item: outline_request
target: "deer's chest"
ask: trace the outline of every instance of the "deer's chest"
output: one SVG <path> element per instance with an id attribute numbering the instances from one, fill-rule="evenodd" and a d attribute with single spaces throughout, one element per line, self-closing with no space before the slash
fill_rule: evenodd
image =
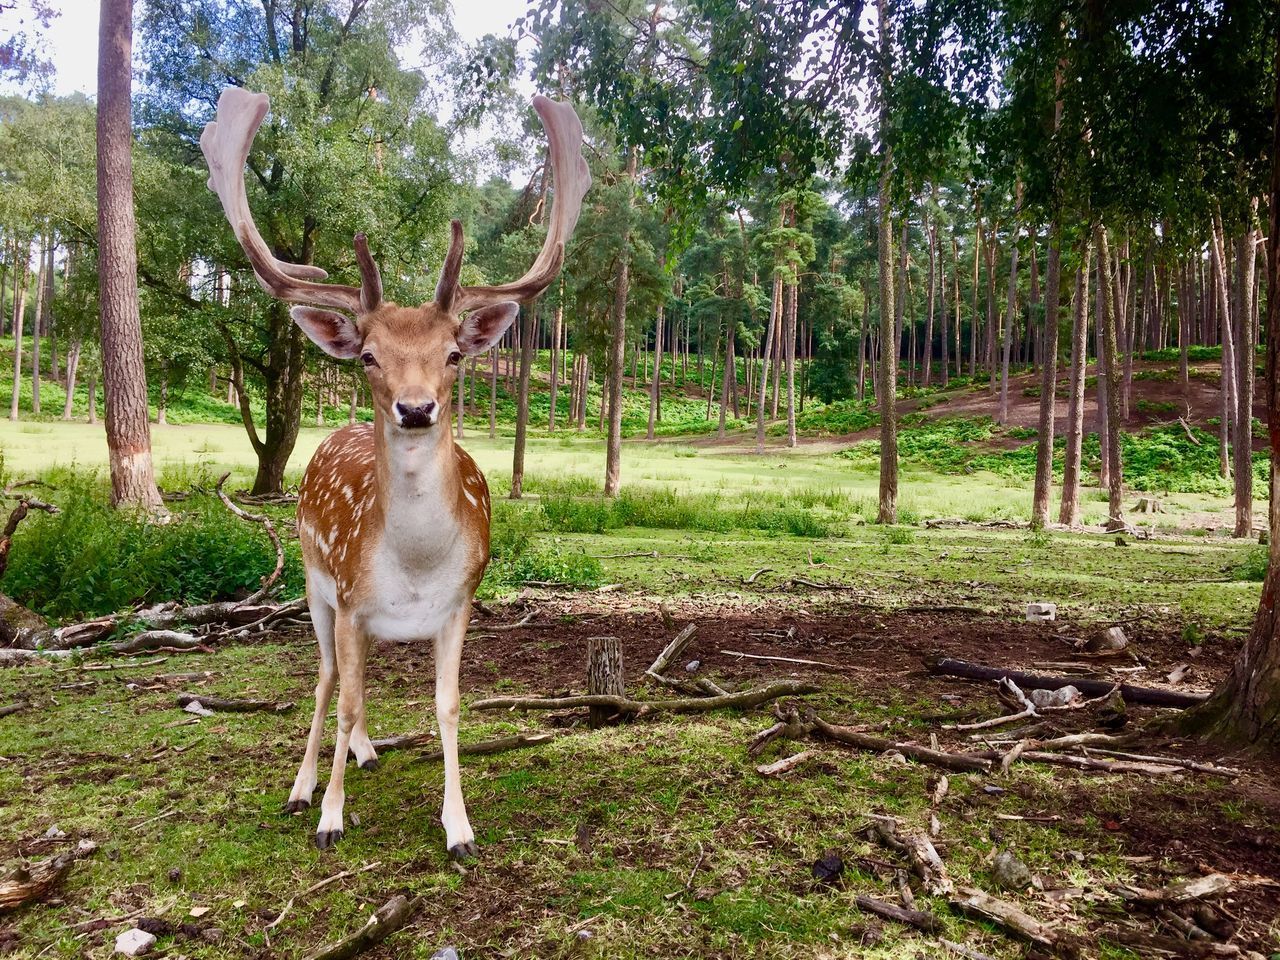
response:
<path id="1" fill-rule="evenodd" d="M 437 636 L 453 616 L 470 604 L 471 584 L 467 572 L 471 566 L 468 545 L 464 538 L 456 537 L 450 546 L 424 563 L 420 557 L 409 562 L 385 545 L 374 551 L 371 564 L 372 582 L 377 585 L 366 596 L 358 615 L 368 633 L 376 639 L 390 641 L 426 640 Z"/>

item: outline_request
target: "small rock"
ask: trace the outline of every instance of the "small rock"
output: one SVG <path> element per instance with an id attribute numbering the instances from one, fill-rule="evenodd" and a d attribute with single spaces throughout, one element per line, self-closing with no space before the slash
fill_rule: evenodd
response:
<path id="1" fill-rule="evenodd" d="M 171 883 L 176 883 L 180 881 L 182 877 L 182 872 L 180 868 L 175 867 L 168 870 L 168 878 Z"/>
<path id="2" fill-rule="evenodd" d="M 1123 629 L 1118 626 L 1113 626 L 1106 629 L 1100 637 L 1092 638 L 1087 645 L 1087 649 L 1092 652 L 1111 651 L 1117 651 L 1125 649 L 1128 644 L 1128 639 Z"/>
<path id="3" fill-rule="evenodd" d="M 1047 602 L 1033 602 L 1027 604 L 1025 616 L 1027 622 L 1047 622 L 1056 620 L 1056 604 Z"/>
<path id="4" fill-rule="evenodd" d="M 141 929 L 133 928 L 117 936 L 115 943 L 115 952 L 132 957 L 142 956 L 149 952 L 157 940 L 155 936 Z"/>
<path id="5" fill-rule="evenodd" d="M 192 917 L 197 919 L 204 916 L 210 912 L 212 908 L 205 906 L 195 906 L 190 909 L 189 914 Z"/>
<path id="6" fill-rule="evenodd" d="M 844 869 L 843 859 L 834 851 L 827 851 L 822 857 L 815 861 L 811 868 L 811 872 L 814 878 L 822 883 L 833 884 L 837 882 Z"/>
<path id="7" fill-rule="evenodd" d="M 168 936 L 174 934 L 174 927 L 168 922 L 161 918 L 155 917 L 143 917 L 137 921 L 136 927 L 142 931 L 157 937 Z"/>
<path id="8" fill-rule="evenodd" d="M 203 717 L 214 716 L 213 711 L 207 709 L 197 700 L 193 700 L 183 707 L 184 711 Z"/>
<path id="9" fill-rule="evenodd" d="M 1040 689 L 1029 691 L 1027 695 L 1033 704 L 1038 708 L 1065 706 L 1074 702 L 1080 698 L 1080 692 L 1074 685 L 1069 685 L 1053 690 L 1044 690 Z"/>
<path id="10" fill-rule="evenodd" d="M 881 754 L 881 758 L 893 763 L 901 765 L 907 765 L 908 761 L 904 754 L 896 750 L 888 750 Z"/>
<path id="11" fill-rule="evenodd" d="M 1007 792 L 1004 788 L 994 784 L 985 784 L 983 787 L 983 792 L 989 795 L 1000 795 Z"/>
<path id="12" fill-rule="evenodd" d="M 219 943 L 224 937 L 224 932 L 221 928 L 215 927 L 210 927 L 201 931 L 200 936 L 205 942 L 212 944 Z"/>
<path id="13" fill-rule="evenodd" d="M 457 948 L 451 945 L 442 948 L 438 950 L 432 955 L 431 960 L 461 960 Z"/>
<path id="14" fill-rule="evenodd" d="M 51 840 L 60 839 L 66 837 L 66 833 L 59 828 L 58 825 L 54 824 L 44 833 L 43 838 L 47 840 Z"/>
<path id="15" fill-rule="evenodd" d="M 576 935 L 578 939 L 583 941 L 592 939 L 594 936 L 593 932 L 587 929 L 584 929 L 577 931 Z"/>
<path id="16" fill-rule="evenodd" d="M 1007 890 L 1016 891 L 1024 890 L 1034 882 L 1030 871 L 1025 864 L 1016 857 L 1010 849 L 1005 849 L 996 855 L 992 867 L 992 875 L 997 885 Z"/>
<path id="17" fill-rule="evenodd" d="M 695 659 L 686 664 L 684 668 L 686 672 L 691 674 L 697 672 L 701 666 L 701 662 Z"/>

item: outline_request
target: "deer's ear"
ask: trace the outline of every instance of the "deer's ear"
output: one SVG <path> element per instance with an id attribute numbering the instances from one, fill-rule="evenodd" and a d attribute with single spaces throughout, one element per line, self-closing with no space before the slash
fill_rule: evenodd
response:
<path id="1" fill-rule="evenodd" d="M 458 349 L 467 356 L 479 355 L 490 349 L 502 336 L 510 326 L 519 312 L 519 304 L 513 301 L 503 301 L 471 312 L 461 322 L 457 337 Z"/>
<path id="2" fill-rule="evenodd" d="M 363 339 L 355 322 L 344 315 L 331 311 L 305 306 L 292 306 L 290 315 L 312 341 L 326 353 L 338 359 L 352 359 L 360 354 Z"/>

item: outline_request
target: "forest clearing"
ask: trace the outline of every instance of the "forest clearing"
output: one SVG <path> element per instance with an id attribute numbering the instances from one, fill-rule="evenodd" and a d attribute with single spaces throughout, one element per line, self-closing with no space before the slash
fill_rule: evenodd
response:
<path id="1" fill-rule="evenodd" d="M 20 958 L 864 958 L 1280 960 L 1280 6 L 1270 3 L 840 0 L 431 0 L 0 0 L 0 393 L 10 401 L 0 445 L 0 956 Z"/>

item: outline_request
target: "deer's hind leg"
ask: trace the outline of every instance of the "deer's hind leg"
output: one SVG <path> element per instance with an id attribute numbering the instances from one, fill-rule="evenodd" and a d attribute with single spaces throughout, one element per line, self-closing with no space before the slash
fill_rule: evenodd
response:
<path id="1" fill-rule="evenodd" d="M 285 813 L 295 813 L 309 808 L 318 782 L 317 766 L 319 752 L 337 675 L 335 657 L 334 631 L 335 609 L 309 589 L 308 602 L 313 626 L 317 637 L 320 659 L 318 678 L 315 690 L 315 707 L 303 760 L 284 810 Z"/>

